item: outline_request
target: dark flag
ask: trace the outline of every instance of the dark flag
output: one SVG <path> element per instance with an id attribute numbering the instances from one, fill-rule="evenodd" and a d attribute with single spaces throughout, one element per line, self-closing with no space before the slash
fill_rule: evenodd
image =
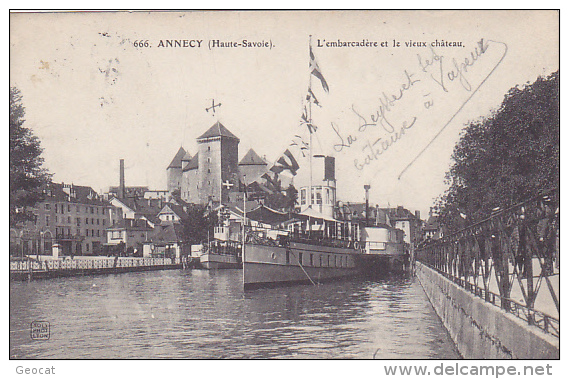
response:
<path id="1" fill-rule="evenodd" d="M 308 89 L 307 97 L 306 95 L 306 100 L 313 103 L 318 106 L 321 107 L 321 106 L 318 100 L 314 94 L 310 87 Z"/>
<path id="2" fill-rule="evenodd" d="M 261 176 L 262 179 L 265 179 L 265 187 L 271 191 L 273 193 L 280 193 L 281 191 L 281 182 L 278 177 L 278 173 L 275 173 L 273 178 L 268 172 Z"/>
<path id="3" fill-rule="evenodd" d="M 298 163 L 291 152 L 287 149 L 283 154 L 277 161 L 270 170 L 278 174 L 284 171 L 289 171 L 292 175 L 296 175 L 297 171 L 300 167 Z"/>

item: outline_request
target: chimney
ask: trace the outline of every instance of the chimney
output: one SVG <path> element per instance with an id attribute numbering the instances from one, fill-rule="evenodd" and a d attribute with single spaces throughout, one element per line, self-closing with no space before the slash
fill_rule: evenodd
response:
<path id="1" fill-rule="evenodd" d="M 365 225 L 368 226 L 369 220 L 369 189 L 372 187 L 369 185 L 364 185 L 365 193 Z"/>
<path id="2" fill-rule="evenodd" d="M 124 159 L 120 159 L 120 170 L 119 189 L 119 194 L 118 192 L 119 199 L 124 199 L 125 195 L 125 184 L 124 165 Z"/>
<path id="3" fill-rule="evenodd" d="M 419 210 L 415 210 L 415 217 L 420 220 L 420 212 Z"/>

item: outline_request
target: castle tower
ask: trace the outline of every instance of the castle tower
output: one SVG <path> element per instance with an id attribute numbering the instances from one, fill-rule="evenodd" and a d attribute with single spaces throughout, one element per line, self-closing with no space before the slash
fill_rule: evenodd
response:
<path id="1" fill-rule="evenodd" d="M 199 179 L 198 188 L 198 202 L 202 204 L 206 204 L 211 200 L 218 203 L 220 202 L 224 203 L 229 201 L 229 192 L 239 191 L 238 149 L 238 145 L 240 140 L 218 121 L 197 139 L 198 147 L 198 162 L 197 175 Z"/>
<path id="2" fill-rule="evenodd" d="M 241 176 L 245 177 L 247 182 L 249 183 L 257 179 L 266 172 L 268 167 L 268 163 L 262 158 L 251 148 L 239 163 L 239 169 Z"/>
<path id="3" fill-rule="evenodd" d="M 166 170 L 167 172 L 167 189 L 170 194 L 176 190 L 180 190 L 181 186 L 182 172 L 182 160 L 187 153 L 181 146 L 180 148 Z"/>

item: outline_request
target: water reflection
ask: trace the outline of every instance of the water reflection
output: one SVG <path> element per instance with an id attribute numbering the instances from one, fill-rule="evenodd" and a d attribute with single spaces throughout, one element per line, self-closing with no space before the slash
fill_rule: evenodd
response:
<path id="1" fill-rule="evenodd" d="M 56 279 L 26 283 L 10 282 L 10 355 L 16 358 L 373 358 L 457 358 L 458 354 L 418 283 L 410 279 L 387 279 L 379 281 L 343 281 L 316 286 L 306 285 L 243 292 L 240 270 L 208 271 L 193 270 L 145 272 L 116 275 Z M 29 326 L 32 321 L 49 321 L 51 328 L 51 338 L 47 341 L 31 341 Z"/>

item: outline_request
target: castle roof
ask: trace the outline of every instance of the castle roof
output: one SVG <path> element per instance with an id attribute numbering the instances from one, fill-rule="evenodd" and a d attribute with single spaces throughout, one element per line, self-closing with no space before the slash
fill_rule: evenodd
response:
<path id="1" fill-rule="evenodd" d="M 171 162 L 167 169 L 174 168 L 182 168 L 182 160 L 186 154 L 186 151 L 182 148 L 184 147 L 180 147 L 180 148 Z"/>
<path id="2" fill-rule="evenodd" d="M 251 147 L 247 153 L 241 160 L 238 165 L 261 165 L 266 166 L 267 164 Z"/>
<path id="3" fill-rule="evenodd" d="M 199 137 L 196 139 L 198 140 L 215 137 L 225 137 L 235 139 L 239 141 L 239 138 L 237 137 L 232 133 L 223 125 L 218 121 L 204 133 Z"/>
<path id="4" fill-rule="evenodd" d="M 186 152 L 186 153 L 182 159 L 181 160 L 182 162 L 186 161 L 190 161 L 192 157 L 190 153 L 188 152 Z"/>
<path id="5" fill-rule="evenodd" d="M 193 158 L 189 161 L 183 169 L 184 172 L 194 169 L 197 169 L 199 166 L 199 153 L 196 153 Z"/>

